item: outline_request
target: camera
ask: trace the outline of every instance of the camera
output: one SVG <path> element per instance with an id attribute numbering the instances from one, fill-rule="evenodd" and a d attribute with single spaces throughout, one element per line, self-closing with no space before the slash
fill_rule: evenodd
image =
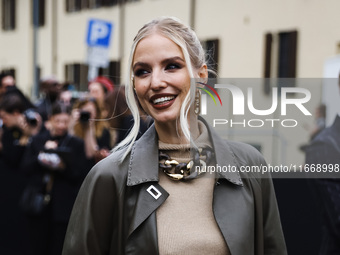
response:
<path id="1" fill-rule="evenodd" d="M 91 113 L 90 115 L 90 112 L 86 111 L 81 111 L 80 114 L 80 119 L 79 117 L 80 122 L 83 122 L 84 123 L 89 121 Z"/>
<path id="2" fill-rule="evenodd" d="M 39 114 L 32 109 L 28 109 L 22 114 L 24 114 L 26 121 L 28 124 L 29 125 L 33 127 L 37 126 L 38 123 L 37 114 Z"/>

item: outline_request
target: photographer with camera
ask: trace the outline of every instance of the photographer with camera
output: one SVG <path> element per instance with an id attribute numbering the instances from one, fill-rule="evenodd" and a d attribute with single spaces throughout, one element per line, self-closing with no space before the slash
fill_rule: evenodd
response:
<path id="1" fill-rule="evenodd" d="M 33 105 L 23 94 L 18 88 L 8 89 L 0 103 L 0 115 L 3 124 L 2 147 L 3 145 L 2 156 L 3 160 L 11 167 L 18 167 L 20 163 L 20 158 L 24 151 L 25 147 L 29 142 L 31 137 L 39 133 L 42 128 L 42 122 L 41 117 L 34 109 Z"/>
<path id="2" fill-rule="evenodd" d="M 30 245 L 29 250 L 29 254 L 40 255 L 47 255 L 56 254 L 60 255 L 68 222 L 75 198 L 76 198 L 79 188 L 89 169 L 86 164 L 84 142 L 80 139 L 68 133 L 69 124 L 71 119 L 71 108 L 61 103 L 56 103 L 52 105 L 50 118 L 48 120 L 50 124 L 50 129 L 44 133 L 34 136 L 25 153 L 22 164 L 28 180 L 20 202 L 20 206 L 27 216 L 29 232 L 30 232 L 29 241 Z"/>
<path id="3" fill-rule="evenodd" d="M 96 99 L 92 98 L 82 98 L 75 102 L 72 113 L 72 121 L 70 127 L 70 132 L 76 136 L 84 140 L 86 156 L 88 160 L 88 165 L 91 167 L 97 162 L 109 155 L 109 150 L 112 148 L 111 143 L 112 139 L 109 130 L 109 125 L 107 121 L 103 118 L 103 114 L 98 103 Z"/>
<path id="4" fill-rule="evenodd" d="M 22 254 L 25 250 L 25 241 L 27 237 L 25 233 L 25 222 L 24 217 L 19 209 L 18 204 L 23 190 L 25 186 L 25 177 L 20 166 L 26 147 L 30 141 L 32 136 L 41 131 L 42 123 L 40 115 L 32 109 L 33 105 L 23 94 L 20 90 L 15 87 L 9 87 L 0 101 L 0 116 L 2 124 L 2 135 L 0 139 L 1 146 L 0 153 L 0 202 L 1 206 L 0 219 L 0 254 Z M 19 247 L 17 243 L 23 244 Z"/>

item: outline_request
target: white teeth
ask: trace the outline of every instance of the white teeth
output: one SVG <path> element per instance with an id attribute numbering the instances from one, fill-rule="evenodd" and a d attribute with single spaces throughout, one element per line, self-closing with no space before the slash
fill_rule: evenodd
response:
<path id="1" fill-rule="evenodd" d="M 164 97 L 158 98 L 154 100 L 153 101 L 154 104 L 157 104 L 172 100 L 173 98 L 174 100 L 175 96 L 167 96 L 169 97 Z"/>

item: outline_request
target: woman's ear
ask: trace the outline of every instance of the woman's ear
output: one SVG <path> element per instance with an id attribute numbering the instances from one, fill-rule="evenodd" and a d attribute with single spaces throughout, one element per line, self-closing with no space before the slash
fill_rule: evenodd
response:
<path id="1" fill-rule="evenodd" d="M 205 63 L 204 66 L 203 64 L 201 68 L 200 68 L 198 73 L 200 78 L 208 78 L 208 73 L 207 66 Z"/>

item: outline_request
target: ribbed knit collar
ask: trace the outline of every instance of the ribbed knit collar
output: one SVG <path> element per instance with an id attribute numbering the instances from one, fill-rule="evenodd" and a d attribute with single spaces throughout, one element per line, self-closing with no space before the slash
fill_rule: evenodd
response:
<path id="1" fill-rule="evenodd" d="M 210 143 L 209 133 L 207 128 L 202 121 L 198 120 L 199 131 L 199 135 L 194 141 L 197 147 L 200 148 L 204 148 L 208 147 L 212 148 L 211 141 Z M 171 153 L 177 152 L 181 154 L 184 152 L 189 152 L 189 149 L 193 147 L 193 144 L 188 143 L 186 144 L 173 144 L 165 143 L 159 140 L 159 150 L 173 152 Z"/>

